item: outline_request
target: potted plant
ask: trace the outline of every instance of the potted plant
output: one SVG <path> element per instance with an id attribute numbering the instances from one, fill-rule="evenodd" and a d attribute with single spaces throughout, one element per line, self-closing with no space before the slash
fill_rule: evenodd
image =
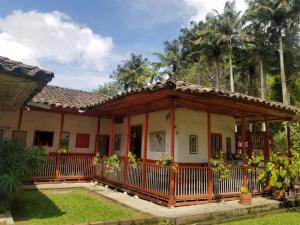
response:
<path id="1" fill-rule="evenodd" d="M 128 154 L 128 163 L 130 167 L 134 169 L 138 168 L 138 167 L 140 163 L 140 159 L 138 159 L 136 155 L 129 151 Z"/>
<path id="2" fill-rule="evenodd" d="M 245 205 L 250 205 L 252 202 L 252 193 L 250 193 L 247 187 L 241 187 L 240 198 L 240 199 L 239 203 Z"/>
<path id="3" fill-rule="evenodd" d="M 174 163 L 173 159 L 170 155 L 166 155 L 166 156 L 163 154 L 161 154 L 160 158 L 156 163 L 156 165 L 163 166 L 168 166 L 175 172 L 177 172 L 178 164 Z"/>

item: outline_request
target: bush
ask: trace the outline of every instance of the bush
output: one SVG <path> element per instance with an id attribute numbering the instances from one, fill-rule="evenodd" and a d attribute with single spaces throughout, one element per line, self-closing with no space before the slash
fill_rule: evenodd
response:
<path id="1" fill-rule="evenodd" d="M 46 159 L 46 154 L 42 148 L 38 147 L 25 147 L 23 141 L 18 140 L 4 140 L 0 142 L 0 211 L 3 211 L 9 208 L 11 202 L 16 193 L 21 189 L 23 182 L 27 180 L 42 166 Z"/>

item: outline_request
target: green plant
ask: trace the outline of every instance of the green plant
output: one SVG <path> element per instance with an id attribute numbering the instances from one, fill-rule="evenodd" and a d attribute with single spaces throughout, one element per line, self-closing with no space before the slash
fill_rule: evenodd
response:
<path id="1" fill-rule="evenodd" d="M 15 195 L 21 188 L 23 182 L 30 178 L 38 169 L 42 166 L 46 159 L 46 154 L 41 147 L 25 147 L 23 140 L 13 139 L 11 140 L 4 140 L 0 142 L 0 200 L 0 211 L 7 209 L 10 205 L 11 201 Z"/>
<path id="2" fill-rule="evenodd" d="M 120 168 L 121 163 L 120 158 L 115 154 L 113 155 L 108 157 L 104 157 L 103 159 L 105 167 L 105 170 L 109 173 L 113 173 L 121 170 L 121 166 Z"/>
<path id="3" fill-rule="evenodd" d="M 171 169 L 175 172 L 177 172 L 178 166 L 179 165 L 173 162 L 173 158 L 169 155 L 166 155 L 166 156 L 163 154 L 161 154 L 160 158 L 156 163 L 156 165 L 165 166 L 170 166 Z"/>
<path id="4" fill-rule="evenodd" d="M 92 161 L 92 165 L 96 166 L 96 165 L 100 164 L 103 160 L 104 157 L 98 153 L 96 153 L 96 154 Z"/>
<path id="5" fill-rule="evenodd" d="M 128 154 L 128 162 L 131 167 L 135 169 L 136 168 L 138 167 L 140 163 L 140 159 L 138 159 L 136 155 L 129 151 Z"/>
<path id="6" fill-rule="evenodd" d="M 231 166 L 229 163 L 225 162 L 224 158 L 223 153 L 224 152 L 220 151 L 215 158 L 214 158 L 210 160 L 212 167 L 213 172 L 214 172 L 217 174 L 219 182 L 225 180 L 229 178 L 231 174 Z"/>

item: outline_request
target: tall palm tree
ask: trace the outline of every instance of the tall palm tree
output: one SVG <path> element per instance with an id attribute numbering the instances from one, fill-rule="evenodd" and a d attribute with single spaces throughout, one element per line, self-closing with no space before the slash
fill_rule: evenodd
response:
<path id="1" fill-rule="evenodd" d="M 250 36 L 243 32 L 242 28 L 241 17 L 241 11 L 236 11 L 235 6 L 235 1 L 226 1 L 223 12 L 221 15 L 218 11 L 214 10 L 216 14 L 216 18 L 213 22 L 212 26 L 214 27 L 215 33 L 216 42 L 227 46 L 227 53 L 229 58 L 230 80 L 230 90 L 234 93 L 234 86 L 233 63 L 233 48 L 239 45 L 244 42 L 249 41 Z"/>
<path id="2" fill-rule="evenodd" d="M 285 32 L 288 28 L 299 24 L 300 5 L 299 0 L 248 0 L 249 7 L 248 11 L 257 17 L 262 23 L 266 24 L 266 29 L 271 32 L 277 37 L 278 41 L 278 48 L 280 63 L 280 71 L 282 91 L 283 103 L 290 104 L 290 99 L 288 90 L 287 79 L 285 71 L 285 67 L 283 49 L 283 39 Z"/>

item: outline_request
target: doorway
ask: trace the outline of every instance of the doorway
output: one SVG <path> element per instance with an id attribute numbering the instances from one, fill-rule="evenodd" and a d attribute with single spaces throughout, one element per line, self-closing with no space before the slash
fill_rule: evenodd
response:
<path id="1" fill-rule="evenodd" d="M 109 139 L 110 139 L 109 135 L 99 135 L 99 147 L 98 151 L 100 155 L 104 156 L 108 156 L 109 150 Z"/>
<path id="2" fill-rule="evenodd" d="M 142 148 L 142 125 L 134 125 L 136 126 L 131 126 L 130 131 L 130 151 L 138 157 L 136 158 L 141 158 Z"/>

